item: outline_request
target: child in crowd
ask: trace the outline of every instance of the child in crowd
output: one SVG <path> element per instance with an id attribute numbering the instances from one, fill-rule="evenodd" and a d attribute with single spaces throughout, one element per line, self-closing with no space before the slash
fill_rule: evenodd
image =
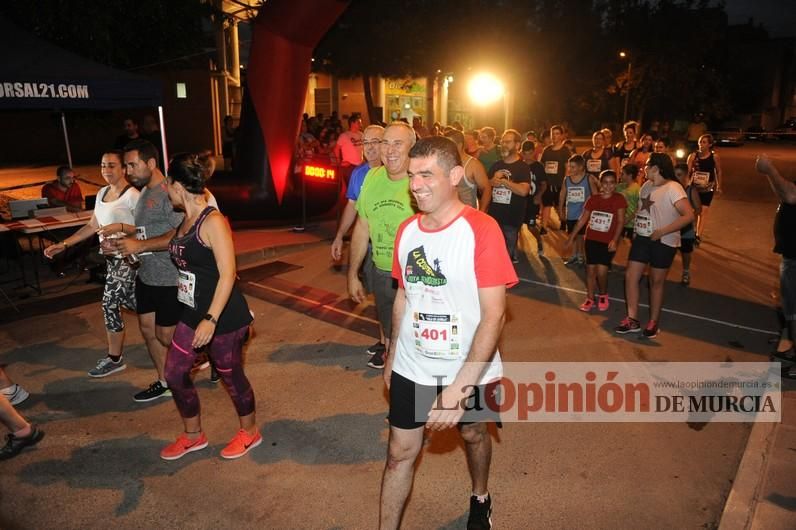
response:
<path id="1" fill-rule="evenodd" d="M 614 170 L 605 170 L 600 173 L 600 193 L 588 197 L 582 212 L 565 245 L 571 246 L 581 228 L 586 226 L 585 241 L 585 249 L 587 268 L 587 299 L 578 307 L 581 311 L 590 312 L 596 304 L 600 312 L 609 309 L 609 298 L 607 292 L 607 274 L 623 232 L 627 202 L 622 194 L 615 192 L 617 181 Z M 599 294 L 595 302 L 595 287 L 599 290 Z"/>
<path id="2" fill-rule="evenodd" d="M 690 285 L 690 269 L 691 255 L 694 249 L 696 237 L 694 223 L 690 223 L 681 230 L 681 243 L 680 250 L 682 258 L 683 268 L 681 283 L 685 286 Z M 675 175 L 685 190 L 687 197 L 697 217 L 701 212 L 702 206 L 698 191 L 692 184 L 688 169 L 688 165 L 684 163 L 676 164 L 674 169 Z"/>

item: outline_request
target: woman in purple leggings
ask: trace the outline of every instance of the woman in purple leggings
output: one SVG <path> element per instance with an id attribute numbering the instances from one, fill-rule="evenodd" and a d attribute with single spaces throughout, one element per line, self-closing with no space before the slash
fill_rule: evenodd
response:
<path id="1" fill-rule="evenodd" d="M 161 458 L 174 461 L 188 453 L 206 448 L 208 442 L 201 425 L 199 399 L 191 377 L 191 370 L 198 353 L 204 349 L 212 360 L 232 399 L 240 420 L 240 430 L 220 453 L 226 459 L 239 458 L 263 441 L 255 423 L 255 400 L 253 391 L 242 367 L 242 347 L 248 326 L 252 319 L 245 299 L 235 285 L 236 273 L 235 257 L 230 228 L 223 216 L 206 202 L 204 170 L 193 155 L 176 155 L 170 163 L 168 172 L 169 196 L 173 205 L 185 212 L 185 217 L 169 245 L 169 251 L 179 273 L 178 299 L 183 305 L 183 313 L 176 327 L 166 361 L 165 376 L 184 425 L 184 433 L 161 451 Z"/>

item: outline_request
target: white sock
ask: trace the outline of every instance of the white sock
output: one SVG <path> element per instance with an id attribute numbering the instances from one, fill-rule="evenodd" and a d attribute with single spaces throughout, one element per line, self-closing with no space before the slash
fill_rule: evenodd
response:
<path id="1" fill-rule="evenodd" d="M 473 493 L 473 497 L 474 495 L 477 499 L 479 503 L 483 503 L 489 498 L 489 494 L 488 492 L 482 495 L 479 495 L 474 492 Z"/>

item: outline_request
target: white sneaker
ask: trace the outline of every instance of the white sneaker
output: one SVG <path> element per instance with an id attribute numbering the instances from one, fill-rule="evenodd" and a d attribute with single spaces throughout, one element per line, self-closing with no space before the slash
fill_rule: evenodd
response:
<path id="1" fill-rule="evenodd" d="M 0 393 L 2 393 L 9 401 L 13 405 L 17 405 L 25 401 L 29 397 L 29 393 L 23 388 L 19 384 L 14 384 L 4 389 L 0 389 Z"/>

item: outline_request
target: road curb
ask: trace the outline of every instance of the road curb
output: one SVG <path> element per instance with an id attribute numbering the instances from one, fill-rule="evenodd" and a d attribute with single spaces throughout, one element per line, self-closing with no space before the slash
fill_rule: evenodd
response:
<path id="1" fill-rule="evenodd" d="M 328 245 L 330 240 L 320 239 L 322 240 L 294 244 L 280 245 L 242 252 L 236 255 L 237 265 L 239 269 L 248 268 L 264 261 L 269 261 L 285 255 L 310 249 L 323 245 Z"/>
<path id="2" fill-rule="evenodd" d="M 760 492 L 766 477 L 766 473 L 779 424 L 772 422 L 756 422 L 753 427 L 751 432 L 731 490 L 726 502 L 719 525 L 719 530 L 744 530 L 751 527 L 755 511 L 758 505 Z"/>

